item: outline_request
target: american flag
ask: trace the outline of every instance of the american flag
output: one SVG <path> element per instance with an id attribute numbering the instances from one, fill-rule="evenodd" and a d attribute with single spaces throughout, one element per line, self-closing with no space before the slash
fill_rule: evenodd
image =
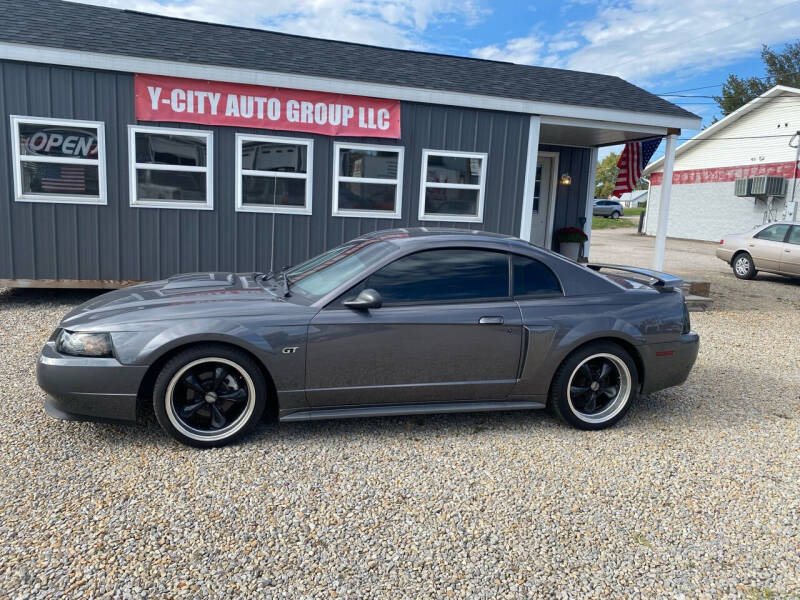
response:
<path id="1" fill-rule="evenodd" d="M 84 165 L 77 165 L 65 164 L 63 165 L 45 165 L 41 177 L 41 188 L 43 192 L 59 193 L 86 192 L 86 179 Z"/>
<path id="2" fill-rule="evenodd" d="M 617 164 L 619 171 L 612 196 L 619 197 L 624 193 L 632 191 L 642 176 L 642 172 L 663 138 L 661 137 L 651 139 L 627 142 Z"/>

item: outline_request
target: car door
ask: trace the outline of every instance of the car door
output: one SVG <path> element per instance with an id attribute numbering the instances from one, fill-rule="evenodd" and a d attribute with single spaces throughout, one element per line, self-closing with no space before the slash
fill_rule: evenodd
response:
<path id="1" fill-rule="evenodd" d="M 793 225 L 783 245 L 783 253 L 781 258 L 780 269 L 781 273 L 791 275 L 800 276 L 800 225 Z"/>
<path id="2" fill-rule="evenodd" d="M 416 403 L 503 399 L 509 394 L 516 380 L 521 348 L 521 317 L 519 308 L 510 296 L 508 254 L 476 248 L 442 248 L 423 251 L 404 256 L 378 270 L 318 313 L 310 324 L 307 351 L 307 395 L 311 406 Z M 381 308 L 358 310 L 345 307 L 343 302 L 357 295 L 363 289 L 374 289 L 383 297 Z"/>
<path id="3" fill-rule="evenodd" d="M 756 269 L 768 271 L 779 271 L 784 249 L 784 241 L 789 229 L 790 225 L 786 224 L 774 224 L 756 233 L 748 242 L 747 249 L 753 258 Z"/>

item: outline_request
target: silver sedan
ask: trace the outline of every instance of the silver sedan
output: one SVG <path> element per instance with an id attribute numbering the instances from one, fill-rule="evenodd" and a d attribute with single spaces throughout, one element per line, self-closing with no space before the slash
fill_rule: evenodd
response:
<path id="1" fill-rule="evenodd" d="M 800 276 L 800 224 L 786 221 L 766 224 L 759 226 L 747 233 L 727 235 L 721 240 L 716 252 L 716 256 L 730 265 L 736 277 L 742 279 L 753 279 L 759 271 L 794 277 Z"/>

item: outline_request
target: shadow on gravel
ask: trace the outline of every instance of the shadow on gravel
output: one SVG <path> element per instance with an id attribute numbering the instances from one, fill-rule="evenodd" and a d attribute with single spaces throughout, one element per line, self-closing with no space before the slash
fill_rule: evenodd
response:
<path id="1" fill-rule="evenodd" d="M 50 304 L 71 304 L 78 305 L 111 290 L 100 289 L 94 290 L 60 289 L 16 288 L 0 288 L 0 309 L 3 305 L 24 304 L 30 307 L 35 307 Z"/>

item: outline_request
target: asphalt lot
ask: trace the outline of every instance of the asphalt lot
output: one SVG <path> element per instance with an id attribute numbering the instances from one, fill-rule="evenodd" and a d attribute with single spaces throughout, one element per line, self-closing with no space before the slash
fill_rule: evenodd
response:
<path id="1" fill-rule="evenodd" d="M 765 598 L 800 596 L 800 313 L 800 284 L 774 276 L 739 282 L 713 254 L 713 245 L 669 240 L 666 269 L 688 277 L 712 281 L 715 310 L 691 315 L 702 345 L 697 365 L 686 385 L 641 399 L 623 422 L 611 430 L 589 433 L 572 430 L 541 412 L 455 415 L 262 425 L 245 443 L 202 452 L 175 444 L 152 421 L 132 427 L 54 421 L 45 415 L 33 371 L 38 350 L 65 311 L 91 296 L 88 292 L 0 290 L 2 347 L 0 421 L 0 597 L 19 598 L 602 598 L 606 597 Z M 652 239 L 637 237 L 628 230 L 606 230 L 594 234 L 591 259 L 649 266 Z"/>

